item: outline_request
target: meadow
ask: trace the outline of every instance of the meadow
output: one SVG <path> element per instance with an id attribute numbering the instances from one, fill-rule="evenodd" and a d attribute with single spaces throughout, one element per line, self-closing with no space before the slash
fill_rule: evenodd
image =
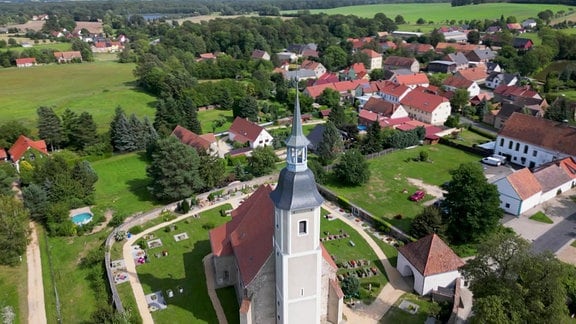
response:
<path id="1" fill-rule="evenodd" d="M 33 47 L 34 49 L 39 50 L 47 49 L 51 49 L 55 51 L 70 51 L 71 49 L 71 43 L 55 43 L 45 42 L 47 43 L 42 43 L 34 44 Z M 22 47 L 10 47 L 6 48 L 0 49 L 0 51 L 6 51 L 21 52 L 28 48 Z"/>
<path id="2" fill-rule="evenodd" d="M 136 78 L 133 74 L 134 64 L 123 64 L 107 61 L 101 61 L 92 63 L 72 64 L 52 64 L 23 69 L 15 68 L 0 69 L 0 97 L 2 101 L 0 108 L 0 121 L 19 120 L 33 130 L 36 124 L 36 111 L 39 106 L 52 106 L 57 114 L 61 115 L 65 109 L 69 108 L 78 113 L 85 111 L 91 114 L 98 127 L 99 132 L 106 131 L 117 106 L 121 106 L 128 115 L 133 113 L 140 117 L 148 116 L 152 121 L 155 111 L 154 106 L 156 98 L 137 89 L 135 82 Z"/>
<path id="3" fill-rule="evenodd" d="M 520 21 L 527 18 L 536 17 L 537 13 L 549 9 L 555 12 L 562 10 L 568 12 L 571 7 L 563 5 L 531 4 L 495 3 L 476 5 L 453 7 L 448 3 L 411 3 L 399 4 L 387 4 L 363 5 L 325 9 L 310 10 L 311 13 L 325 13 L 329 15 L 341 14 L 344 15 L 355 15 L 361 17 L 372 18 L 377 13 L 383 13 L 388 17 L 393 19 L 398 15 L 402 15 L 407 23 L 415 23 L 420 17 L 428 21 L 432 21 L 437 24 L 452 20 L 493 19 L 499 19 L 501 14 L 505 17 L 514 16 Z M 293 13 L 293 11 L 286 11 L 285 13 Z"/>
<path id="4" fill-rule="evenodd" d="M 13 323 L 17 324 L 20 323 L 26 323 L 28 314 L 27 305 L 27 282 L 26 278 L 27 268 L 26 260 L 24 257 L 24 262 L 14 267 L 6 266 L 0 266 L 0 309 L 7 307 L 11 307 L 13 311 L 16 315 Z"/>

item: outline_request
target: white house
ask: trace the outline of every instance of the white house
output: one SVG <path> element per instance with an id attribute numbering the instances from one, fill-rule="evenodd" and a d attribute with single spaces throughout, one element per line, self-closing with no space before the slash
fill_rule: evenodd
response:
<path id="1" fill-rule="evenodd" d="M 203 150 L 209 154 L 218 154 L 218 147 L 216 138 L 214 134 L 212 133 L 203 134 L 199 135 L 177 124 L 171 135 L 179 139 L 182 143 L 187 145 L 193 147 L 198 150 Z"/>
<path id="2" fill-rule="evenodd" d="M 273 137 L 262 127 L 241 117 L 236 117 L 231 126 L 229 130 L 229 139 L 236 142 L 243 143 L 249 142 L 250 147 L 253 149 L 257 147 L 262 147 L 272 145 Z"/>
<path id="3" fill-rule="evenodd" d="M 371 49 L 365 49 L 361 52 L 364 53 L 369 57 L 369 64 L 368 69 L 371 71 L 375 69 L 381 69 L 383 61 L 382 54 L 379 53 Z"/>
<path id="4" fill-rule="evenodd" d="M 511 86 L 517 84 L 518 80 L 517 76 L 509 73 L 504 73 L 492 72 L 486 79 L 485 83 L 486 87 L 491 88 L 489 89 L 494 89 L 501 85 Z"/>
<path id="5" fill-rule="evenodd" d="M 306 61 L 303 61 L 300 67 L 301 70 L 309 70 L 314 71 L 314 74 L 317 79 L 328 71 L 326 69 L 321 63 L 309 60 L 304 60 Z"/>
<path id="6" fill-rule="evenodd" d="M 426 73 L 420 73 L 406 74 L 397 74 L 392 77 L 391 81 L 397 84 L 402 84 L 407 86 L 411 89 L 415 89 L 418 86 L 426 88 L 429 86 L 429 80 Z"/>
<path id="7" fill-rule="evenodd" d="M 555 163 L 550 163 L 542 166 L 533 172 L 534 175 L 542 187 L 542 192 L 540 202 L 543 203 L 556 196 L 570 190 L 576 181 L 576 180 L 569 175 L 563 167 Z"/>
<path id="8" fill-rule="evenodd" d="M 471 80 L 466 79 L 456 75 L 454 75 L 449 77 L 444 80 L 443 85 L 444 89 L 454 92 L 458 89 L 465 89 L 468 93 L 469 99 L 480 94 L 480 88 L 476 82 Z"/>
<path id="9" fill-rule="evenodd" d="M 385 100 L 394 103 L 398 103 L 412 90 L 408 86 L 401 84 L 397 84 L 393 82 L 387 81 L 378 81 L 376 84 L 378 90 L 377 94 Z"/>
<path id="10" fill-rule="evenodd" d="M 542 188 L 536 178 L 528 168 L 524 168 L 494 182 L 497 187 L 500 194 L 500 198 L 501 202 L 500 207 L 506 212 L 513 215 L 519 215 L 539 204 L 542 192 Z"/>
<path id="11" fill-rule="evenodd" d="M 576 128 L 565 123 L 552 121 L 550 120 L 521 113 L 514 112 L 506 121 L 498 134 L 495 145 L 494 153 L 506 156 L 508 160 L 516 164 L 533 168 L 552 161 L 569 157 L 576 157 Z"/>
<path id="12" fill-rule="evenodd" d="M 400 102 L 411 118 L 433 125 L 443 125 L 451 113 L 451 106 L 449 100 L 444 97 L 423 92 L 415 90 L 413 90 L 406 95 Z"/>
<path id="13" fill-rule="evenodd" d="M 414 276 L 414 290 L 421 295 L 426 295 L 440 287 L 450 287 L 455 284 L 456 279 L 460 277 L 459 268 L 465 264 L 439 236 L 435 234 L 431 234 L 415 242 L 410 243 L 398 248 L 398 258 L 396 267 L 402 276 Z"/>

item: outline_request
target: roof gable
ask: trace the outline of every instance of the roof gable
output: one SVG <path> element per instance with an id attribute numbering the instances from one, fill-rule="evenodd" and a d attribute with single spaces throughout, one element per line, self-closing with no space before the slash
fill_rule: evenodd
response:
<path id="1" fill-rule="evenodd" d="M 410 243 L 399 248 L 398 251 L 424 276 L 428 276 L 457 270 L 465 264 L 442 239 L 437 234 L 431 234 L 415 242 Z"/>
<path id="2" fill-rule="evenodd" d="M 560 186 L 571 181 L 571 176 L 567 173 L 565 169 L 560 166 L 556 164 L 551 164 L 540 168 L 534 171 L 534 176 L 540 184 L 543 192 L 547 192 Z"/>
<path id="3" fill-rule="evenodd" d="M 12 161 L 18 161 L 24 154 L 28 149 L 33 149 L 39 152 L 47 155 L 48 153 L 46 144 L 44 140 L 35 141 L 21 134 L 17 140 L 12 146 L 9 150 L 9 153 L 11 157 Z"/>
<path id="4" fill-rule="evenodd" d="M 401 104 L 421 110 L 427 112 L 432 112 L 441 104 L 445 102 L 450 102 L 447 98 L 441 96 L 415 91 L 411 91 L 401 100 Z"/>
<path id="5" fill-rule="evenodd" d="M 171 134 L 176 137 L 184 144 L 200 149 L 209 150 L 212 143 L 216 143 L 216 139 L 213 134 L 207 134 L 199 135 L 179 125 L 178 124 Z"/>
<path id="6" fill-rule="evenodd" d="M 416 62 L 415 58 L 402 57 L 398 56 L 390 56 L 386 58 L 382 65 L 396 67 L 401 67 L 410 69 L 411 66 Z"/>
<path id="7" fill-rule="evenodd" d="M 528 168 L 524 168 L 513 173 L 507 176 L 507 180 L 522 200 L 528 199 L 542 190 L 542 188 L 536 178 Z"/>
<path id="8" fill-rule="evenodd" d="M 424 73 L 416 73 L 412 74 L 402 75 L 397 75 L 396 78 L 397 83 L 407 85 L 429 84 L 429 80 L 426 74 Z"/>
<path id="9" fill-rule="evenodd" d="M 258 137 L 263 130 L 264 132 L 264 128 L 246 119 L 237 116 L 230 127 L 229 132 L 230 132 L 236 135 L 235 140 L 239 142 L 244 142 L 249 141 L 254 142 Z"/>

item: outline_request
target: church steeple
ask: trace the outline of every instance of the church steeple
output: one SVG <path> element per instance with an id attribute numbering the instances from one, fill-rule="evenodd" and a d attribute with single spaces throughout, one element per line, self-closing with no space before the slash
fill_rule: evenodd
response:
<path id="1" fill-rule="evenodd" d="M 289 138 L 285 142 L 287 146 L 287 167 L 290 171 L 297 172 L 301 172 L 307 170 L 307 147 L 310 142 L 303 134 L 302 128 L 300 107 L 298 90 L 297 90 L 291 134 Z"/>

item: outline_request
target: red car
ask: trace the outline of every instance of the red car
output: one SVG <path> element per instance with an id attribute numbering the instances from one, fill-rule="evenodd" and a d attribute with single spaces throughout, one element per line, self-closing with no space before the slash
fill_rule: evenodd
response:
<path id="1" fill-rule="evenodd" d="M 419 190 L 417 191 L 409 197 L 409 200 L 414 201 L 419 201 L 423 199 L 426 193 L 422 190 Z"/>

